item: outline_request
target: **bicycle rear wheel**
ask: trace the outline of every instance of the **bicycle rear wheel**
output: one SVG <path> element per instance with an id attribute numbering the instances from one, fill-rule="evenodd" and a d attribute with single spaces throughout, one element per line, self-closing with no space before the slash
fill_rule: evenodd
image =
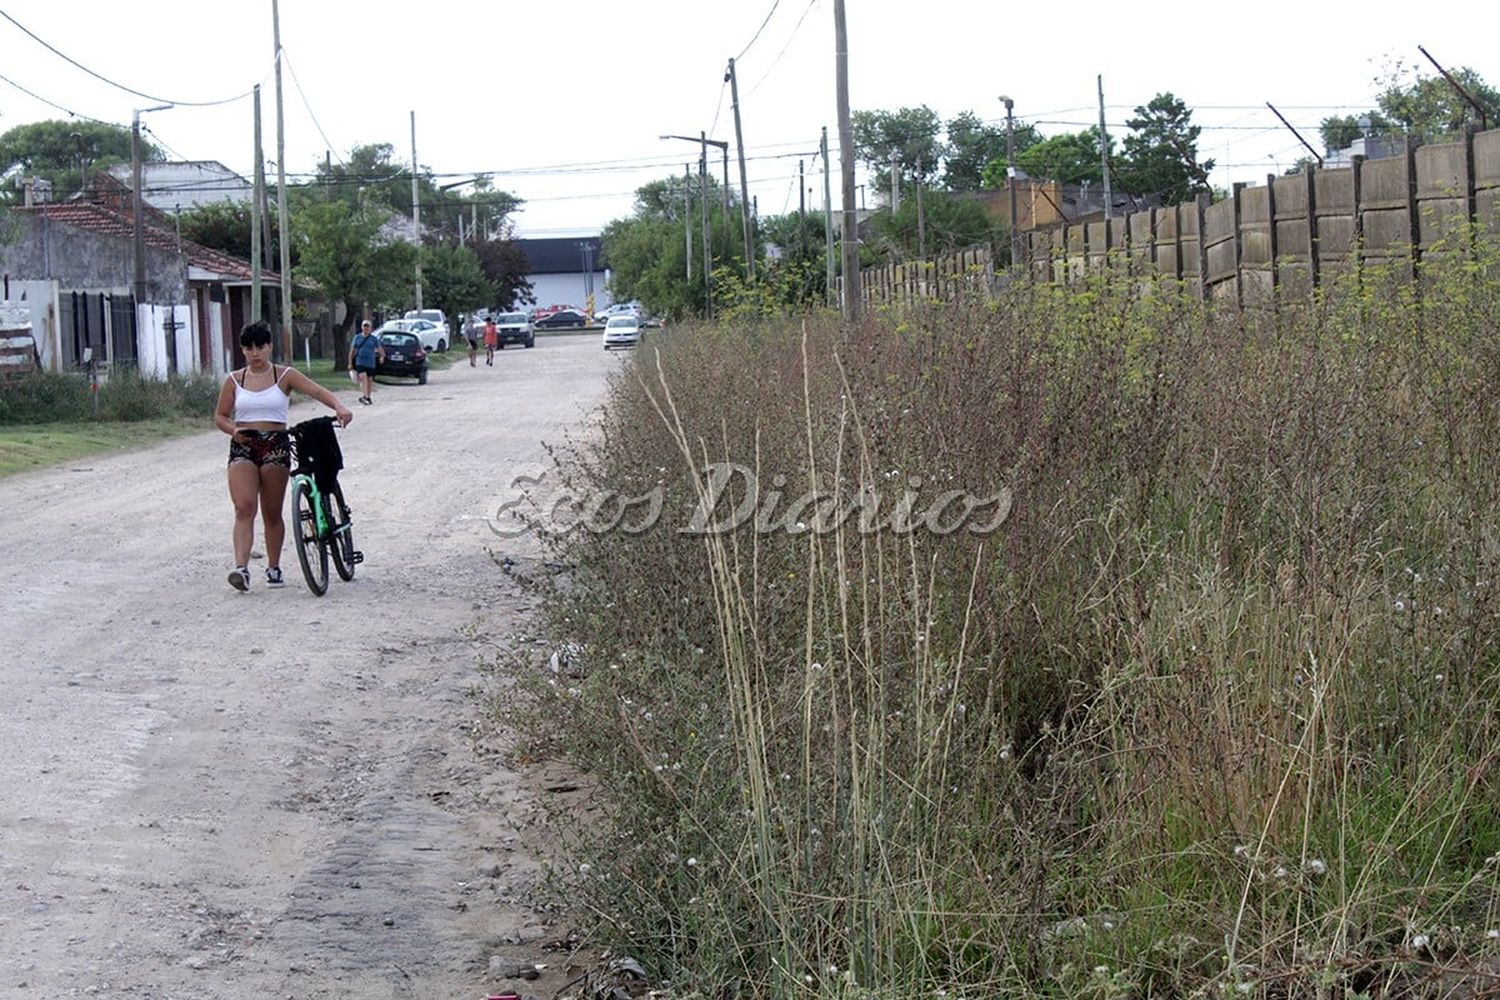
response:
<path id="1" fill-rule="evenodd" d="M 304 480 L 297 482 L 293 498 L 293 511 L 292 526 L 297 554 L 305 580 L 313 594 L 321 596 L 326 592 L 328 584 L 328 555 L 326 543 L 319 538 L 311 484 Z"/>
<path id="2" fill-rule="evenodd" d="M 330 547 L 335 569 L 342 580 L 351 581 L 354 577 L 357 560 L 352 537 L 352 525 L 349 512 L 340 489 L 336 488 L 331 493 L 325 494 L 326 513 L 330 534 Z"/>

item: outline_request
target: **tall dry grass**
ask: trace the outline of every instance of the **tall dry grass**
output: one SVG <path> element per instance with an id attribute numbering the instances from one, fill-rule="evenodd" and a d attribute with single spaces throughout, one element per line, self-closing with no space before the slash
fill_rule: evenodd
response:
<path id="1" fill-rule="evenodd" d="M 552 540 L 572 570 L 546 604 L 555 634 L 584 643 L 580 678 L 540 675 L 532 718 L 602 788 L 607 821 L 569 831 L 575 861 L 567 886 L 598 920 L 597 932 L 688 992 L 729 996 L 1013 996 L 1350 995 L 1500 986 L 1500 810 L 1496 584 L 1500 503 L 1500 304 L 1493 251 L 1429 268 L 1420 300 L 1401 281 L 1375 273 L 1269 318 L 1216 317 L 1187 298 L 1101 280 L 1083 289 L 1026 288 L 998 300 L 878 314 L 848 335 L 826 315 L 795 323 L 678 329 L 643 348 L 614 388 L 595 435 L 558 449 L 558 476 L 579 495 L 661 493 L 664 517 L 647 532 L 576 532 Z M 909 494 L 918 510 L 946 489 L 1013 496 L 1008 518 L 994 532 L 860 531 L 856 519 L 832 526 L 785 505 L 815 489 L 835 501 Z M 704 468 L 726 460 L 757 470 L 771 528 L 705 536 L 679 532 L 705 493 Z"/>

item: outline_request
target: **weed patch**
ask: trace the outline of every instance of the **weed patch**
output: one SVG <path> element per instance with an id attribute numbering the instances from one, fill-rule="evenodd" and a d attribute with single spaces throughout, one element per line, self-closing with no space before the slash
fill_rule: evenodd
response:
<path id="1" fill-rule="evenodd" d="M 605 789 L 607 821 L 569 834 L 574 856 L 567 885 L 597 918 L 598 933 L 677 983 L 715 995 L 876 997 L 944 992 L 973 996 L 1339 995 L 1492 985 L 1500 955 L 1500 678 L 1496 596 L 1500 514 L 1500 296 L 1485 267 L 1430 272 L 1420 299 L 1374 277 L 1260 318 L 1218 315 L 1185 298 L 1102 281 L 1083 289 L 1021 288 L 1001 299 L 880 313 L 847 334 L 831 316 L 745 328 L 680 329 L 649 342 L 617 380 L 596 428 L 557 449 L 555 476 L 573 495 L 660 496 L 661 516 L 650 529 L 549 535 L 567 586 L 539 582 L 553 634 L 582 643 L 574 677 L 528 670 L 532 722 Z M 1004 518 L 980 531 L 817 522 L 818 504 L 862 497 L 914 511 L 943 492 L 1014 498 Z M 779 513 L 706 534 L 680 531 L 709 500 L 727 509 L 752 500 Z M 709 498 L 705 470 L 716 462 L 754 470 L 758 496 L 743 478 Z"/>

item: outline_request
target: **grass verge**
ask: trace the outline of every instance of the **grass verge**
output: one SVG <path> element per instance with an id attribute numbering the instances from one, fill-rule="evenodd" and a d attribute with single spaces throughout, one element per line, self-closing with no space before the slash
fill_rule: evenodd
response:
<path id="1" fill-rule="evenodd" d="M 96 455 L 149 446 L 164 439 L 202 432 L 207 428 L 203 419 L 174 417 L 126 423 L 102 422 L 0 426 L 0 477 L 47 467 L 67 464 Z"/>

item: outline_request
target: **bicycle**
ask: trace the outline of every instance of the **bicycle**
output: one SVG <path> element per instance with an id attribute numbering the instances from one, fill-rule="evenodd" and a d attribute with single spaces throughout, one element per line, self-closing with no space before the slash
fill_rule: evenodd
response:
<path id="1" fill-rule="evenodd" d="M 302 422 L 289 428 L 297 460 L 290 482 L 292 487 L 292 526 L 297 554 L 305 580 L 314 595 L 323 596 L 328 588 L 328 565 L 330 552 L 339 577 L 347 582 L 353 580 L 356 565 L 363 561 L 363 553 L 354 548 L 351 514 L 337 479 L 337 473 L 342 467 L 342 459 L 334 430 L 335 422 L 333 417 L 319 417 Z"/>

